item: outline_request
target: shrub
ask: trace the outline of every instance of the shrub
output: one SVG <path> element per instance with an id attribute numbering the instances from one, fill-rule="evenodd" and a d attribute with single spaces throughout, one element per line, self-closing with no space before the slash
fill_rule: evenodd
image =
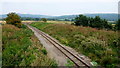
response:
<path id="1" fill-rule="evenodd" d="M 41 50 L 43 54 L 47 55 L 47 52 L 45 48 L 44 48 Z"/>
<path id="2" fill-rule="evenodd" d="M 115 29 L 118 30 L 120 30 L 120 18 L 117 22 L 116 26 L 115 24 Z"/>
<path id="3" fill-rule="evenodd" d="M 5 20 L 7 24 L 11 24 L 17 26 L 17 27 L 21 27 L 22 26 L 20 18 L 20 16 L 15 13 L 12 12 L 12 13 L 7 14 L 7 16 Z"/>
<path id="4" fill-rule="evenodd" d="M 41 18 L 41 21 L 46 22 L 47 22 L 47 19 L 45 18 Z"/>

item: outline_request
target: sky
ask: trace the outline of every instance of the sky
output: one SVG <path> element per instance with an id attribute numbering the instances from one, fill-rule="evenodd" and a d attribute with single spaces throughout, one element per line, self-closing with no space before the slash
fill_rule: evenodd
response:
<path id="1" fill-rule="evenodd" d="M 0 0 L 1 1 L 0 4 L 1 8 L 0 6 L 0 14 L 6 14 L 12 12 L 14 12 L 24 14 L 32 14 L 47 15 L 57 16 L 62 15 L 69 15 L 78 14 L 93 13 L 117 13 L 118 11 L 118 1 L 120 0 Z"/>

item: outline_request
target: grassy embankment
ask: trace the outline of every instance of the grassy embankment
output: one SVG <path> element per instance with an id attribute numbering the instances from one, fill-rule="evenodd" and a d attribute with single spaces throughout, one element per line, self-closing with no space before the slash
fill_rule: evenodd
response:
<path id="1" fill-rule="evenodd" d="M 36 27 L 41 30 L 47 33 L 52 36 L 58 40 L 63 44 L 67 46 L 69 46 L 75 49 L 77 52 L 82 53 L 87 56 L 94 61 L 103 66 L 108 67 L 119 65 L 120 65 L 120 61 L 118 57 L 119 54 L 116 52 L 120 49 L 117 48 L 117 41 L 118 35 L 117 37 L 117 32 L 111 31 L 102 30 L 98 30 L 94 28 L 78 26 L 76 26 L 68 24 L 59 24 L 43 23 L 37 22 L 32 24 L 31 25 L 35 27 Z"/>
<path id="2" fill-rule="evenodd" d="M 5 66 L 55 66 L 57 65 L 55 61 L 49 58 L 48 59 L 47 52 L 43 46 L 42 46 L 38 40 L 34 35 L 32 31 L 25 26 L 22 28 L 18 28 L 12 25 L 11 25 L 6 24 L 2 26 L 2 51 L 3 49 L 2 54 L 2 65 Z"/>

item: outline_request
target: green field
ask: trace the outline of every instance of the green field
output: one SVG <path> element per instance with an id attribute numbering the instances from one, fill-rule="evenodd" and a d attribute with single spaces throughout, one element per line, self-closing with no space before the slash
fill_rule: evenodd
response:
<path id="1" fill-rule="evenodd" d="M 73 48 L 78 52 L 83 54 L 89 57 L 92 61 L 96 62 L 100 65 L 106 67 L 113 67 L 119 65 L 120 65 L 120 59 L 118 57 L 120 54 L 118 54 L 118 50 L 120 50 L 116 47 L 118 47 L 118 41 L 117 43 L 118 39 L 117 32 L 111 31 L 102 30 L 98 30 L 95 28 L 86 27 L 70 25 L 71 24 L 58 24 L 39 22 L 35 22 L 31 24 L 33 26 L 47 33 L 58 40 L 63 44 L 67 46 L 69 46 Z"/>
<path id="2" fill-rule="evenodd" d="M 47 54 L 47 52 L 44 47 L 40 44 L 39 40 L 35 37 L 32 31 L 25 26 L 21 27 L 23 28 L 18 28 L 12 25 L 10 25 L 6 24 L 2 26 L 2 45 L 3 43 L 2 48 L 2 65 L 5 66 L 57 66 L 56 62 L 48 57 Z"/>

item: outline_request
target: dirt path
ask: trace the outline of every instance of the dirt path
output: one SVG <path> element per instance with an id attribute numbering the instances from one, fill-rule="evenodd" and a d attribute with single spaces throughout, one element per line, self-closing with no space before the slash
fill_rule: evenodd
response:
<path id="1" fill-rule="evenodd" d="M 36 31 L 33 29 L 29 27 L 34 33 L 37 38 L 38 38 L 41 43 L 42 45 L 43 43 L 43 45 L 46 49 L 48 53 L 48 56 L 53 59 L 56 60 L 57 64 L 58 62 L 58 66 L 66 66 L 64 65 L 69 64 L 67 63 L 68 59 L 65 55 L 56 48 L 55 48 L 53 44 L 52 44 L 41 35 Z M 73 49 L 69 47 L 62 45 L 72 52 L 83 59 L 84 60 L 88 62 L 90 62 L 90 59 L 81 54 L 79 54 Z M 83 66 L 82 64 L 81 66 Z M 55 40 L 55 39 L 54 38 L 54 40 Z M 56 39 L 56 41 L 57 41 L 57 40 Z"/>

